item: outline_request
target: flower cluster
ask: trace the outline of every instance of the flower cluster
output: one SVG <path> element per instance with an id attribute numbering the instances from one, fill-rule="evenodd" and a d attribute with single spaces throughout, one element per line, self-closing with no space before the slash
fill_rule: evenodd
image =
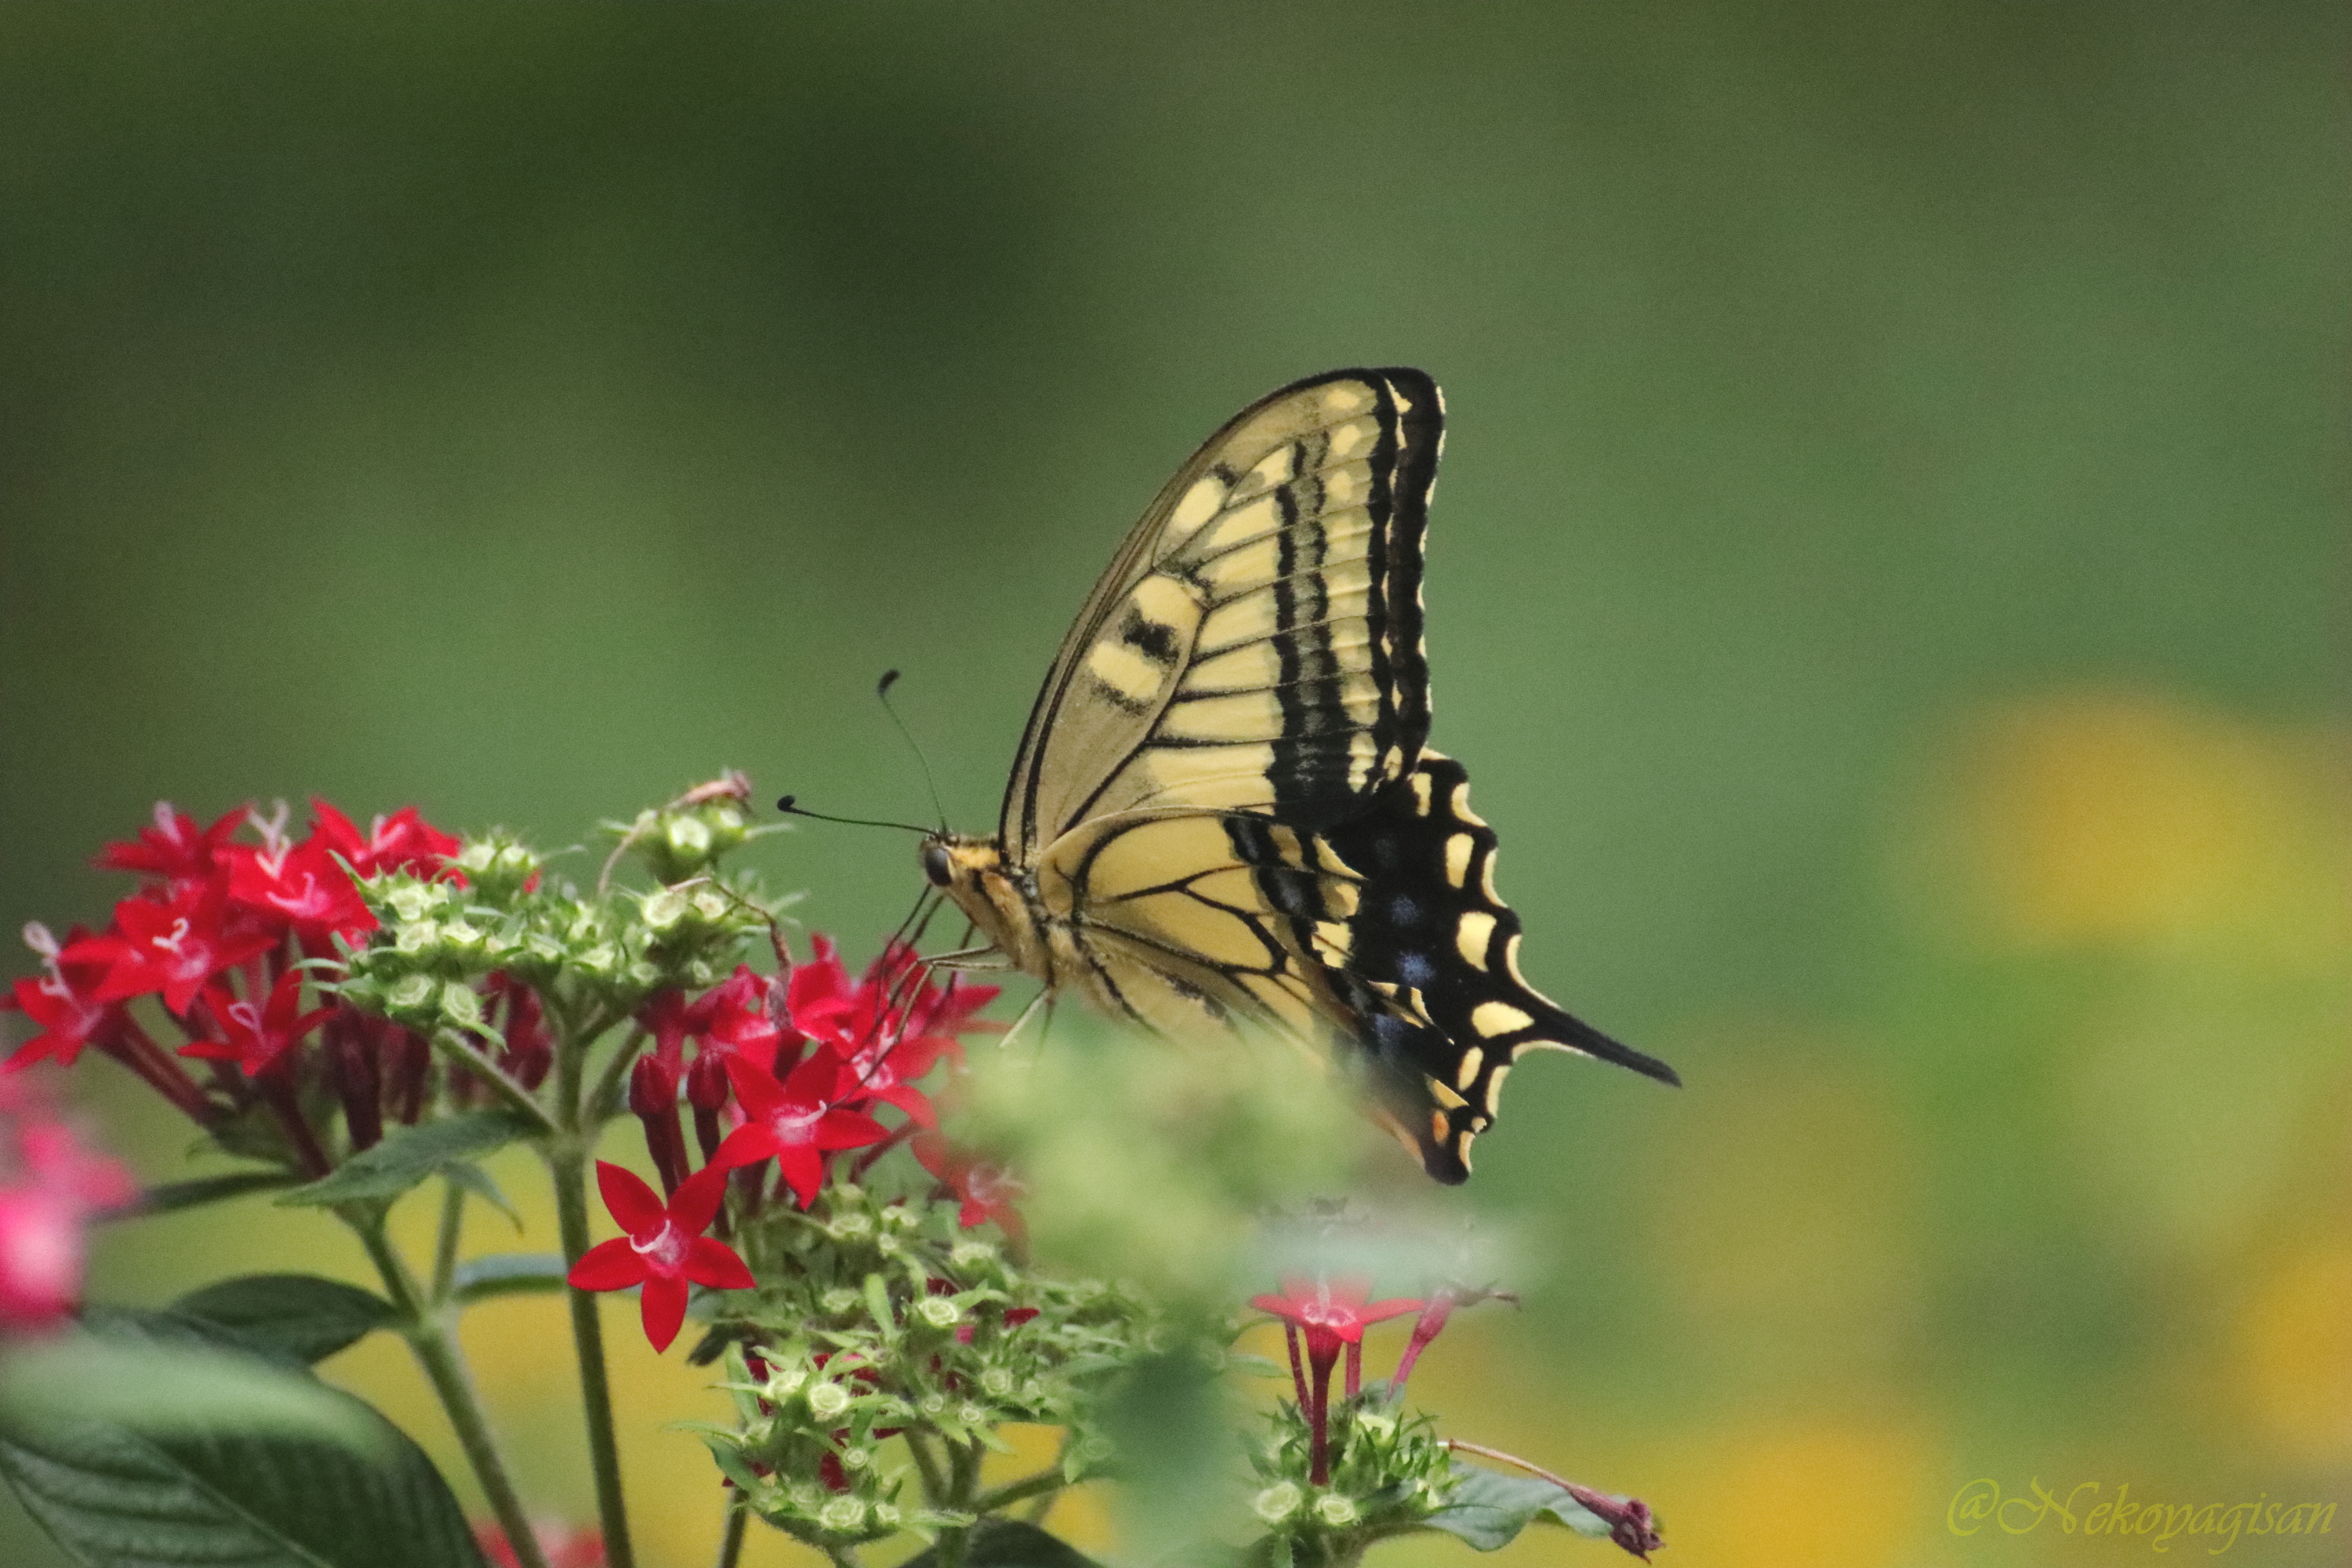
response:
<path id="1" fill-rule="evenodd" d="M 948 1139 L 929 1080 L 942 1065 L 963 1066 L 962 1036 L 992 1027 L 977 1019 L 997 989 L 933 979 L 910 949 L 895 942 L 855 978 L 829 940 L 814 938 L 813 958 L 770 980 L 744 967 L 700 994 L 658 992 L 635 1015 L 649 1047 L 631 1068 L 628 1100 L 668 1199 L 617 1166 L 599 1167 L 607 1206 L 625 1234 L 592 1250 L 570 1274 L 583 1289 L 639 1288 L 646 1334 L 658 1351 L 677 1336 L 693 1284 L 731 1293 L 708 1302 L 712 1327 L 698 1355 L 725 1357 L 740 1422 L 704 1432 L 724 1472 L 758 1515 L 822 1547 L 971 1525 L 987 1500 L 978 1483 L 981 1455 L 1003 1446 L 995 1429 L 1010 1421 L 1063 1426 L 1070 1434 L 1062 1457 L 1031 1490 L 1070 1484 L 1100 1463 L 1108 1447 L 1092 1429 L 1086 1393 L 1136 1355 L 1150 1312 L 1137 1298 L 1107 1287 L 1051 1282 L 1024 1269 L 1018 1184 L 993 1163 Z M 733 1247 L 702 1233 L 722 1224 Z"/>
<path id="2" fill-rule="evenodd" d="M 745 966 L 697 998 L 667 988 L 640 1007 L 635 1020 L 652 1045 L 631 1067 L 628 1096 L 668 1202 L 619 1166 L 599 1165 L 606 1207 L 626 1234 L 587 1255 L 570 1274 L 572 1285 L 591 1291 L 639 1287 L 646 1338 L 657 1351 L 668 1347 L 683 1321 L 689 1283 L 727 1289 L 750 1288 L 740 1257 L 703 1232 L 718 1219 L 731 1172 L 738 1198 L 732 1223 L 750 1223 L 769 1201 L 808 1209 L 843 1158 L 859 1151 L 853 1171 L 862 1174 L 890 1149 L 921 1133 L 943 1184 L 960 1199 L 967 1226 L 992 1218 L 1019 1226 L 984 1165 L 939 1140 L 937 1110 L 917 1083 L 946 1058 L 961 1063 L 961 1034 L 986 1027 L 974 1017 L 998 993 L 994 986 L 935 985 L 910 949 L 893 942 L 854 984 L 833 943 L 817 936 L 813 959 L 772 981 Z M 682 1089 L 702 1165 L 694 1171 L 680 1121 Z M 886 1109 L 903 1119 L 894 1131 L 876 1119 Z"/>
<path id="3" fill-rule="evenodd" d="M 83 1267 L 85 1227 L 93 1217 L 130 1204 L 137 1195 L 136 1184 L 120 1163 L 90 1152 L 26 1079 L 0 1077 L 0 1331 L 19 1331 L 46 1328 L 60 1320 L 79 1301 Z"/>
<path id="4" fill-rule="evenodd" d="M 762 1518 L 811 1544 L 835 1549 L 909 1529 L 926 1532 L 963 1524 L 1016 1497 L 993 1497 L 978 1484 L 983 1456 L 1008 1450 L 997 1428 L 1016 1422 L 1064 1428 L 1062 1453 L 1017 1495 L 1043 1495 L 1100 1469 L 1111 1448 L 1096 1426 L 1096 1395 L 1155 1338 L 1156 1312 L 1131 1292 L 1097 1282 L 1053 1280 L 1024 1268 L 1003 1243 L 965 1234 L 958 1219 L 959 1200 L 937 1188 L 895 1196 L 836 1180 L 805 1211 L 776 1206 L 739 1233 L 760 1288 L 729 1301 L 713 1331 L 725 1347 L 739 1424 L 704 1434 L 721 1467 Z M 891 1454 L 902 1454 L 913 1468 L 892 1468 Z"/>
<path id="5" fill-rule="evenodd" d="M 226 1143 L 245 1152 L 283 1154 L 309 1175 L 323 1174 L 331 1163 L 304 1101 L 307 1089 L 322 1082 L 347 1110 L 352 1145 L 364 1148 L 380 1135 L 386 1106 L 407 1121 L 419 1114 L 427 1054 L 423 1042 L 323 994 L 317 972 L 379 927 L 362 890 L 374 878 L 455 881 L 458 841 L 425 822 L 412 807 L 376 819 L 365 833 L 329 803 L 314 800 L 310 830 L 299 842 L 287 833 L 288 811 L 234 810 L 206 826 L 164 802 L 135 839 L 107 845 L 97 864 L 140 876 L 142 886 L 117 904 L 104 931 L 76 927 L 62 942 L 37 921 L 25 933 L 46 973 L 16 982 L 5 1005 L 24 1013 L 39 1031 L 7 1059 L 12 1071 L 46 1059 L 69 1068 L 88 1048 L 115 1058 Z M 167 1051 L 130 1004 L 152 995 L 162 1021 L 183 1038 Z"/>

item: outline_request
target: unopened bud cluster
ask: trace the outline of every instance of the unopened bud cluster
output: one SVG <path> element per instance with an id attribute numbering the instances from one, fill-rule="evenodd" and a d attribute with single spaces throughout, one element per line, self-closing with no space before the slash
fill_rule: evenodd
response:
<path id="1" fill-rule="evenodd" d="M 1110 1447 L 1091 1425 L 1096 1393 L 1139 1355 L 1156 1317 L 1139 1298 L 1100 1282 L 1052 1280 L 1020 1268 L 999 1245 L 961 1232 L 956 1201 L 924 1192 L 884 1198 L 851 1183 L 829 1184 L 806 1211 L 769 1207 L 735 1237 L 761 1286 L 728 1296 L 713 1335 L 723 1342 L 740 1422 L 733 1430 L 703 1433 L 724 1469 L 763 1519 L 814 1545 L 837 1547 L 908 1529 L 926 1532 L 971 1521 L 953 1505 L 976 1500 L 971 1482 L 986 1453 L 1011 1451 L 996 1428 L 1024 1423 L 1066 1428 L 1061 1478 L 1073 1483 L 1098 1468 Z"/>

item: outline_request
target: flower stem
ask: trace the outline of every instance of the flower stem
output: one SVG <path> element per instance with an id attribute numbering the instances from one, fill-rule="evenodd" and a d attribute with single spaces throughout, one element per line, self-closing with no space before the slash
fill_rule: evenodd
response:
<path id="1" fill-rule="evenodd" d="M 737 1568 L 745 1542 L 750 1510 L 748 1500 L 740 1489 L 730 1489 L 726 1521 L 715 1568 Z"/>
<path id="2" fill-rule="evenodd" d="M 985 1514 L 1029 1498 L 1058 1490 L 1067 1483 L 1060 1468 L 1056 1467 L 1035 1472 L 982 1492 L 971 1501 L 971 1510 L 976 1513 Z"/>
<path id="3" fill-rule="evenodd" d="M 591 1293 L 568 1286 L 566 1290 L 580 1373 L 584 1413 L 608 1568 L 635 1568 L 629 1539 L 607 1372 L 596 1300 Z M 575 1133 L 547 1152 L 557 1200 L 561 1242 L 567 1268 L 575 1267 L 590 1247 L 586 1184 L 588 1156 L 585 1145 Z"/>
<path id="4" fill-rule="evenodd" d="M 908 1429 L 905 1434 L 907 1445 L 918 1469 L 927 1505 L 935 1509 L 946 1506 L 946 1485 L 937 1456 L 933 1453 L 929 1437 L 923 1432 Z"/>
<path id="5" fill-rule="evenodd" d="M 336 1211 L 355 1230 L 375 1265 L 389 1297 L 404 1318 L 404 1331 L 415 1354 L 440 1402 L 489 1506 L 522 1568 L 549 1568 L 528 1515 L 509 1479 L 452 1331 L 451 1321 L 424 1300 L 416 1281 L 385 1236 L 382 1212 L 362 1212 L 351 1205 Z"/>
<path id="6" fill-rule="evenodd" d="M 446 1301 L 453 1287 L 467 1192 L 457 1181 L 445 1176 L 444 1198 L 437 1233 L 431 1299 L 437 1305 Z"/>
<path id="7" fill-rule="evenodd" d="M 544 1135 L 558 1131 L 537 1100 L 455 1029 L 435 1029 L 429 1037 L 432 1047 L 475 1079 L 499 1105 L 524 1121 L 533 1134 Z"/>

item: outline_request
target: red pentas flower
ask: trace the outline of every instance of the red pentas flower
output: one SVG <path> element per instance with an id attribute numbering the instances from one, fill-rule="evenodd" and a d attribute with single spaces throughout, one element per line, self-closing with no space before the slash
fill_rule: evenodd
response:
<path id="1" fill-rule="evenodd" d="M 973 1016 L 999 994 L 999 987 L 960 984 L 960 977 L 945 987 L 934 986 L 926 973 L 917 978 L 920 961 L 909 946 L 893 942 L 853 986 L 832 942 L 820 935 L 814 939 L 814 958 L 793 968 L 787 985 L 786 1010 L 793 1028 L 827 1044 L 863 1079 L 885 1056 L 897 1062 L 896 1080 L 908 1083 L 928 1072 L 942 1053 L 961 1060 L 957 1036 L 978 1028 Z"/>
<path id="2" fill-rule="evenodd" d="M 658 1352 L 672 1343 L 685 1318 L 690 1283 L 722 1289 L 750 1289 L 755 1283 L 741 1258 L 726 1244 L 701 1235 L 716 1216 L 725 1193 L 726 1169 L 711 1164 L 685 1180 L 667 1205 L 642 1179 L 622 1167 L 599 1160 L 597 1173 L 600 1190 L 609 1211 L 627 1234 L 593 1247 L 568 1273 L 569 1283 L 579 1289 L 599 1291 L 641 1286 L 641 1321 L 648 1341 Z"/>
<path id="3" fill-rule="evenodd" d="M 1374 1323 L 1422 1310 L 1423 1301 L 1401 1298 L 1369 1303 L 1369 1280 L 1359 1278 L 1311 1280 L 1296 1277 L 1284 1279 L 1284 1294 L 1253 1297 L 1252 1305 L 1305 1331 L 1309 1355 L 1325 1352 L 1336 1355 L 1342 1343 L 1360 1343 L 1365 1329 Z"/>
<path id="4" fill-rule="evenodd" d="M 782 1082 L 740 1056 L 728 1056 L 725 1066 L 747 1120 L 720 1144 L 712 1164 L 730 1168 L 775 1157 L 783 1180 L 804 1209 L 824 1181 L 824 1155 L 833 1152 L 881 1142 L 890 1134 L 870 1117 L 842 1105 L 851 1087 L 840 1058 L 828 1045 L 814 1051 Z"/>
<path id="5" fill-rule="evenodd" d="M 355 939 L 376 928 L 378 923 L 351 879 L 316 835 L 299 845 L 231 846 L 223 853 L 228 867 L 228 896 L 234 905 L 255 913 L 278 931 L 290 930 L 306 951 L 319 957 L 331 953 L 331 936 Z"/>
<path id="6" fill-rule="evenodd" d="M 173 883 L 207 881 L 214 874 L 218 854 L 247 814 L 244 807 L 233 809 L 206 828 L 200 828 L 194 818 L 180 812 L 168 802 L 157 802 L 153 813 L 154 826 L 141 830 L 135 841 L 107 843 L 95 863 L 101 868 L 133 871 Z"/>
<path id="7" fill-rule="evenodd" d="M 1026 1247 L 1025 1224 L 1014 1205 L 1026 1194 L 1025 1186 L 998 1165 L 955 1147 L 936 1131 L 918 1135 L 910 1145 L 917 1161 L 961 1201 L 959 1223 L 965 1229 L 985 1223 L 995 1223 L 1016 1246 Z"/>
<path id="8" fill-rule="evenodd" d="M 276 942 L 268 932 L 234 930 L 228 923 L 225 888 L 216 882 L 176 884 L 168 898 L 132 897 L 117 903 L 113 929 L 104 935 L 84 938 L 68 945 L 60 956 L 65 963 L 104 963 L 108 969 L 95 994 L 98 1000 L 108 1002 L 160 991 L 169 1010 L 182 1016 L 213 976 L 265 952 Z"/>
<path id="9" fill-rule="evenodd" d="M 303 973 L 291 968 L 278 979 L 263 1005 L 234 998 L 216 984 L 203 993 L 215 1034 L 180 1047 L 180 1056 L 233 1061 L 249 1077 L 257 1077 L 290 1060 L 286 1054 L 336 1010 L 329 1005 L 305 1013 L 299 1011 Z"/>
<path id="10" fill-rule="evenodd" d="M 460 840 L 426 824 L 413 805 L 387 816 L 378 815 L 364 836 L 344 815 L 324 800 L 313 796 L 313 833 L 310 840 L 344 859 L 360 877 L 373 877 L 386 871 L 405 870 L 421 877 L 431 877 L 444 870 L 446 862 L 461 849 Z"/>
<path id="11" fill-rule="evenodd" d="M 1364 1330 L 1373 1323 L 1423 1309 L 1423 1301 L 1403 1298 L 1369 1303 L 1369 1281 L 1361 1279 L 1309 1279 L 1286 1278 L 1283 1294 L 1255 1296 L 1251 1304 L 1283 1320 L 1300 1412 L 1311 1427 L 1310 1482 L 1318 1487 L 1328 1483 L 1328 1388 L 1330 1376 L 1344 1343 L 1349 1354 L 1346 1394 L 1355 1396 L 1360 1383 L 1360 1347 Z M 1307 1368 L 1300 1366 L 1299 1338 L 1303 1330 L 1307 1346 Z"/>
<path id="12" fill-rule="evenodd" d="M 72 1068 L 83 1048 L 95 1044 L 102 1049 L 124 1029 L 127 1020 L 121 1002 L 100 1001 L 95 994 L 110 966 L 104 960 L 63 961 L 60 948 L 46 928 L 34 921 L 26 928 L 26 943 L 43 957 L 47 973 L 40 978 L 17 979 L 9 995 L 0 999 L 0 1007 L 23 1012 L 40 1031 L 7 1058 L 8 1069 L 20 1069 L 44 1058 L 54 1059 L 62 1067 Z M 78 945 L 92 937 L 86 927 L 75 926 L 69 933 L 67 946 Z"/>

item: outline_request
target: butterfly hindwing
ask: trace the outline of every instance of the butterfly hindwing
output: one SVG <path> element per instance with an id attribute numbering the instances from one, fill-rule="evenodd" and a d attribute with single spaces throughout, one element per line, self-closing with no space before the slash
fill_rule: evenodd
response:
<path id="1" fill-rule="evenodd" d="M 1410 767 L 1428 731 L 1428 697 L 1421 610 L 1422 540 L 1442 435 L 1442 405 L 1434 384 L 1416 370 L 1338 372 L 1285 387 L 1240 415 L 1189 460 L 1149 510 L 1094 591 L 1042 689 L 1007 789 L 1000 837 L 1016 864 L 1032 858 L 1060 835 L 1090 819 L 1139 808 L 1253 809 L 1307 826 L 1341 816 Z"/>
<path id="2" fill-rule="evenodd" d="M 1589 1026 L 1530 987 L 1519 973 L 1520 921 L 1493 886 L 1496 833 L 1469 807 L 1467 772 L 1452 758 L 1425 749 L 1411 773 L 1379 794 L 1366 812 L 1312 836 L 1311 853 L 1322 885 L 1341 870 L 1354 878 L 1357 893 L 1346 912 L 1329 911 L 1298 929 L 1297 941 L 1324 968 L 1327 985 L 1353 1016 L 1348 1042 L 1360 1053 L 1376 1091 L 1435 1178 L 1453 1183 L 1467 1178 L 1469 1141 L 1495 1120 L 1503 1079 L 1522 1052 L 1549 1047 L 1594 1056 L 1675 1083 L 1673 1069 Z M 1269 855 L 1258 871 L 1270 903 L 1299 889 L 1297 857 Z"/>

